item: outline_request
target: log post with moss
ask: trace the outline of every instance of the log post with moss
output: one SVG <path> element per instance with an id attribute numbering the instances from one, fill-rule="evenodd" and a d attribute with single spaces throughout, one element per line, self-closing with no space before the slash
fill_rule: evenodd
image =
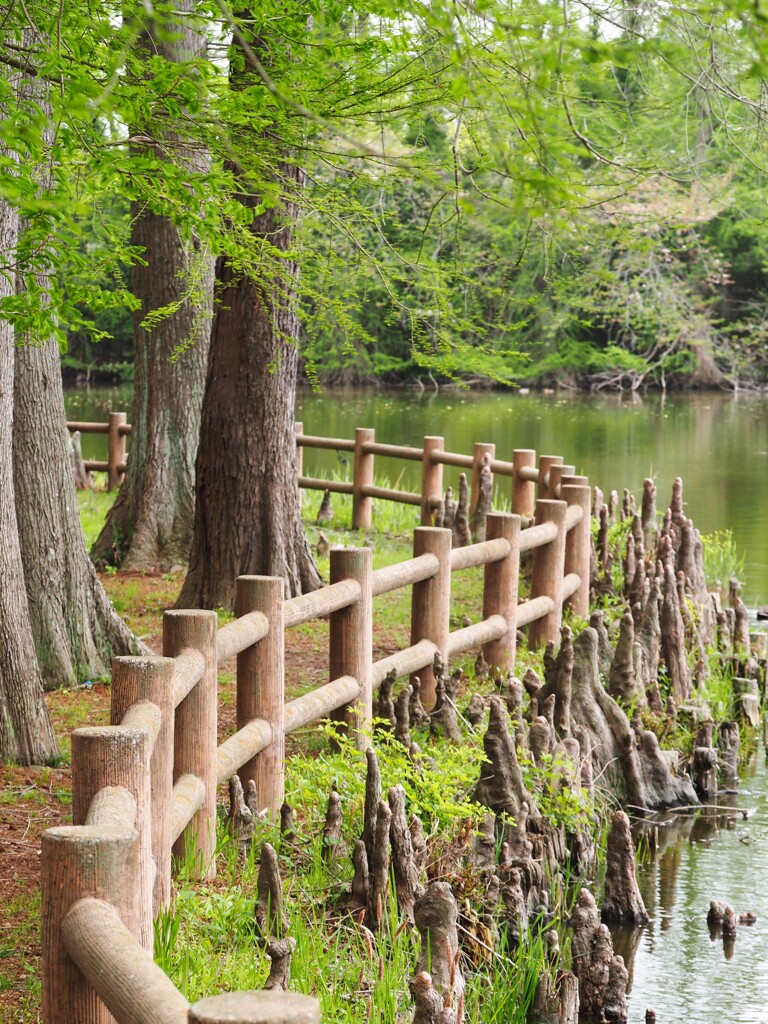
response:
<path id="1" fill-rule="evenodd" d="M 564 501 L 537 499 L 535 525 L 552 524 L 556 531 L 552 540 L 534 549 L 531 599 L 541 596 L 549 598 L 554 606 L 548 613 L 536 619 L 529 628 L 529 645 L 533 648 L 557 639 L 562 617 L 562 592 L 565 558 L 566 535 L 565 522 L 567 507 Z"/>
<path id="2" fill-rule="evenodd" d="M 365 488 L 374 484 L 374 456 L 372 452 L 365 451 L 365 445 L 375 443 L 375 431 L 371 428 L 357 428 L 355 432 L 355 441 L 353 471 L 353 491 L 352 530 L 370 530 L 372 520 L 372 498 L 365 493 Z"/>
<path id="3" fill-rule="evenodd" d="M 424 639 L 429 640 L 434 644 L 444 664 L 448 662 L 448 640 L 450 629 L 450 607 L 451 573 L 450 565 L 451 531 L 441 528 L 419 527 L 414 532 L 414 558 L 428 553 L 436 557 L 438 565 L 435 575 L 412 586 L 411 644 L 415 644 Z M 421 699 L 426 709 L 431 709 L 435 702 L 435 689 L 436 683 L 434 671 L 431 665 L 424 668 L 419 675 L 421 686 Z"/>

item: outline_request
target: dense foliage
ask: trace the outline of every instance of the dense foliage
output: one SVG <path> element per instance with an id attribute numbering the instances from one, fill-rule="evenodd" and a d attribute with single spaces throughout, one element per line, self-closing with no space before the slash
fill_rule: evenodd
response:
<path id="1" fill-rule="evenodd" d="M 237 201 L 238 177 L 251 183 L 267 209 L 290 191 L 304 214 L 298 253 L 303 263 L 302 346 L 307 376 L 336 380 L 438 373 L 508 380 L 541 379 L 631 387 L 668 380 L 710 384 L 765 376 L 765 223 L 760 197 L 766 164 L 765 18 L 754 4 L 637 5 L 484 0 L 477 6 L 363 2 L 354 6 L 267 2 L 235 14 L 222 2 L 197 4 L 190 15 L 209 38 L 208 50 L 173 65 L 135 45 L 146 27 L 173 32 L 174 5 L 55 3 L 9 4 L 0 41 L 0 197 L 24 214 L 26 226 L 18 251 L 6 256 L 5 272 L 21 268 L 28 288 L 1 310 L 31 337 L 56 324 L 69 367 L 131 372 L 129 265 L 142 257 L 128 242 L 131 201 L 172 217 L 189 235 L 263 281 L 277 279 L 278 252 L 252 237 Z M 235 92 L 227 88 L 229 43 L 243 39 L 254 84 Z M 210 150 L 213 167 L 195 175 L 173 163 L 173 141 Z M 17 96 L 20 75 L 50 83 L 50 99 L 39 105 Z M 279 154 L 298 152 L 308 183 L 296 194 L 295 175 L 279 173 Z M 51 187 L 40 188 L 40 163 L 51 166 Z M 269 36 L 269 60 L 261 64 L 258 41 Z"/>

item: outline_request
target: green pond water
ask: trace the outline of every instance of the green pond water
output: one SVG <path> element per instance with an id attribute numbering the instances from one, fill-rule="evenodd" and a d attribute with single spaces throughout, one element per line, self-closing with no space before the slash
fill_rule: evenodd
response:
<path id="1" fill-rule="evenodd" d="M 512 459 L 513 448 L 531 448 L 542 454 L 560 454 L 606 492 L 630 487 L 640 496 L 644 478 L 651 475 L 657 483 L 659 509 L 666 507 L 675 475 L 683 476 L 687 512 L 703 534 L 730 528 L 744 560 L 745 601 L 752 607 L 768 602 L 768 399 L 764 396 L 718 394 L 634 397 L 497 393 L 444 390 L 433 392 L 328 389 L 319 394 L 300 393 L 295 419 L 303 421 L 305 433 L 352 438 L 356 427 L 373 427 L 380 442 L 420 446 L 424 434 L 443 435 L 447 450 L 469 454 L 475 441 L 496 443 L 497 458 Z M 73 419 L 103 419 L 109 409 L 130 411 L 130 389 L 75 391 L 67 395 L 68 416 Z M 419 464 L 376 458 L 376 470 L 400 489 L 420 489 Z M 347 474 L 349 456 L 306 449 L 303 462 L 305 475 Z M 86 435 L 83 446 L 91 457 L 104 457 L 105 439 Z M 497 497 L 502 501 L 509 498 L 509 482 L 497 479 Z M 446 468 L 446 483 L 456 479 Z"/>
<path id="2" fill-rule="evenodd" d="M 511 459 L 514 447 L 532 448 L 543 454 L 560 454 L 606 492 L 628 486 L 640 494 L 644 477 L 653 476 L 658 484 L 660 511 L 667 505 L 674 476 L 682 475 L 688 512 L 703 534 L 730 528 L 745 560 L 745 598 L 752 607 L 768 602 L 768 404 L 765 397 L 714 394 L 640 398 L 443 391 L 435 393 L 328 390 L 320 394 L 301 393 L 295 414 L 309 434 L 352 438 L 356 426 L 375 427 L 378 441 L 420 446 L 424 434 L 443 434 L 447 450 L 469 453 L 475 441 L 495 442 L 498 458 Z M 630 967 L 630 1023 L 642 1024 L 647 1006 L 655 1008 L 660 1024 L 757 1024 L 768 1019 L 768 885 L 768 774 L 762 750 L 748 761 L 739 796 L 728 794 L 721 802 L 752 807 L 755 813 L 748 820 L 710 808 L 696 815 L 669 816 L 659 823 L 660 849 L 655 859 L 638 867 L 638 878 L 652 920 L 648 927 L 615 938 Z M 108 410 L 130 410 L 130 389 L 71 392 L 66 399 L 70 419 L 103 420 Z M 738 912 L 750 910 L 757 914 L 757 924 L 740 928 L 732 946 L 710 933 L 705 920 L 711 897 L 731 903 Z M 376 458 L 377 471 L 400 489 L 420 489 L 420 465 Z M 304 464 L 305 475 L 348 474 L 348 457 L 307 449 Z M 89 457 L 104 458 L 105 439 L 86 435 L 83 440 Z M 509 482 L 498 480 L 498 498 L 509 500 Z M 446 482 L 456 481 L 446 469 Z"/>
<path id="3" fill-rule="evenodd" d="M 722 794 L 717 804 L 707 806 L 697 813 L 667 814 L 658 819 L 659 849 L 654 859 L 638 865 L 637 878 L 651 921 L 646 928 L 614 933 L 614 948 L 624 956 L 630 975 L 629 1024 L 643 1024 L 646 1007 L 656 1009 L 658 1024 L 760 1024 L 768 1021 L 768 973 L 765 968 L 768 945 L 768 890 L 763 882 L 768 866 L 768 770 L 762 748 L 746 761 L 738 794 Z M 757 917 L 755 924 L 738 926 L 735 940 L 727 940 L 705 922 L 711 898 L 733 905 L 737 915 L 751 910 Z M 746 820 L 730 809 L 739 805 L 751 813 Z"/>

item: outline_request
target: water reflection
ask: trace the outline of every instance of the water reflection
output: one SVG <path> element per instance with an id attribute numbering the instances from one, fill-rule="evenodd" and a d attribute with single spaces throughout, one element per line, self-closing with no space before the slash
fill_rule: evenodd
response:
<path id="1" fill-rule="evenodd" d="M 764 758 L 753 754 L 744 769 L 741 794 L 724 794 L 719 805 L 704 806 L 698 813 L 666 813 L 635 825 L 635 839 L 641 851 L 637 871 L 638 881 L 651 921 L 644 929 L 616 929 L 613 946 L 625 959 L 629 974 L 629 1022 L 635 1024 L 644 1021 L 646 1007 L 654 1007 L 660 1022 L 694 1021 L 698 1024 L 720 1024 L 725 1020 L 738 1024 L 758 1024 L 768 1019 L 768 978 L 763 968 L 768 930 L 768 894 L 761 880 L 768 850 L 768 774 Z M 757 916 L 754 925 L 738 924 L 736 937 L 724 935 L 722 927 L 706 923 L 711 899 L 732 905 L 738 915 L 749 910 Z M 746 820 L 736 808 L 749 808 L 752 812 Z M 655 856 L 647 852 L 658 834 Z"/>

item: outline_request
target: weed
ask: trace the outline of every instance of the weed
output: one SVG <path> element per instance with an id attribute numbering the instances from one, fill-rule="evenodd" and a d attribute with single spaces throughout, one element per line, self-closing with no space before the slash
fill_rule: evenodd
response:
<path id="1" fill-rule="evenodd" d="M 703 548 L 703 558 L 704 572 L 708 587 L 712 589 L 719 588 L 722 598 L 727 598 L 728 594 L 729 583 L 732 578 L 742 579 L 745 568 L 745 556 L 738 553 L 733 535 L 731 530 L 727 529 L 700 536 Z"/>
<path id="2" fill-rule="evenodd" d="M 498 950 L 494 956 L 491 967 L 478 973 L 472 980 L 476 983 L 468 985 L 466 1008 L 468 1021 L 482 1021 L 486 1024 L 526 1024 L 533 1005 L 541 974 L 548 970 L 546 944 L 542 931 L 536 930 L 528 933 L 523 941 L 510 947 L 503 931 Z"/>
<path id="3" fill-rule="evenodd" d="M 427 830 L 447 828 L 458 819 L 473 818 L 485 812 L 469 798 L 469 794 L 477 780 L 485 756 L 479 744 L 469 744 L 461 748 L 461 755 L 457 756 L 457 749 L 444 740 L 434 740 L 429 747 L 429 758 L 413 761 L 403 746 L 388 731 L 376 735 L 376 747 L 384 792 L 395 783 L 404 786 L 410 813 L 418 814 Z M 359 833 L 362 827 L 363 786 L 366 758 L 332 722 L 323 727 L 327 735 L 335 741 L 339 751 L 333 752 L 326 749 L 315 757 L 296 755 L 288 759 L 286 767 L 287 801 L 291 803 L 310 805 L 316 801 L 317 792 L 326 793 L 335 787 L 342 797 L 345 807 L 345 823 L 350 835 Z"/>
<path id="4" fill-rule="evenodd" d="M 270 969 L 262 941 L 254 937 L 254 905 L 259 851 L 266 838 L 276 847 L 281 865 L 290 935 L 297 941 L 292 963 L 292 989 L 315 995 L 321 1002 L 323 1020 L 353 1024 L 365 1019 L 397 1024 L 406 1018 L 412 1004 L 407 982 L 414 975 L 421 945 L 416 930 L 402 927 L 393 880 L 381 930 L 375 937 L 343 910 L 351 873 L 347 857 L 328 865 L 323 859 L 321 838 L 326 794 L 332 787 L 342 794 L 345 839 L 349 848 L 362 829 L 366 760 L 343 732 L 329 724 L 325 729 L 326 747 L 314 756 L 304 753 L 291 756 L 286 763 L 287 800 L 294 806 L 295 843 L 284 844 L 274 823 L 261 822 L 246 856 L 227 832 L 223 816 L 219 820 L 218 877 L 215 881 L 193 881 L 193 865 L 188 858 L 179 866 L 177 888 L 171 908 L 156 920 L 155 959 L 190 1001 L 217 991 L 260 988 Z M 424 758 L 416 765 L 387 732 L 375 737 L 383 790 L 398 782 L 405 787 L 410 812 L 419 813 L 428 835 L 452 836 L 457 822 L 469 830 L 484 810 L 473 803 L 470 795 L 485 756 L 476 740 L 457 749 L 441 739 L 427 739 Z M 467 962 L 467 1019 L 479 1024 L 523 1022 L 532 1003 L 539 977 L 547 968 L 547 943 L 536 930 L 514 949 L 492 936 L 502 927 L 492 930 L 490 953 L 477 964 Z M 326 748 L 329 736 L 337 743 L 336 752 Z"/>
<path id="5" fill-rule="evenodd" d="M 593 806 L 585 789 L 569 786 L 566 779 L 574 774 L 574 768 L 569 758 L 561 752 L 542 755 L 538 763 L 519 751 L 518 756 L 526 786 L 536 794 L 537 805 L 542 814 L 556 827 L 564 826 L 567 832 L 574 832 L 591 828 L 593 815 Z"/>
<path id="6" fill-rule="evenodd" d="M 355 919 L 334 909 L 342 890 L 333 873 L 323 862 L 316 842 L 309 849 L 302 843 L 299 851 L 280 851 L 284 871 L 289 856 L 300 869 L 286 882 L 289 934 L 297 941 L 292 961 L 292 989 L 315 995 L 321 1002 L 323 1020 L 350 1024 L 374 1019 L 385 1024 L 400 1024 L 412 1003 L 406 984 L 415 971 L 420 943 L 415 930 L 402 927 L 392 885 L 382 928 L 376 936 L 359 927 Z M 254 941 L 253 896 L 258 866 L 252 854 L 241 863 L 226 850 L 235 846 L 224 841 L 218 882 L 185 884 L 176 893 L 171 909 L 157 919 L 154 953 L 159 964 L 191 1001 L 216 991 L 261 988 L 270 967 L 261 941 Z M 546 944 L 540 933 L 533 933 L 516 949 L 508 949 L 503 937 L 487 963 L 466 965 L 468 1019 L 483 1024 L 502 1021 L 522 1024 L 533 1001 L 538 979 L 547 966 Z"/>

